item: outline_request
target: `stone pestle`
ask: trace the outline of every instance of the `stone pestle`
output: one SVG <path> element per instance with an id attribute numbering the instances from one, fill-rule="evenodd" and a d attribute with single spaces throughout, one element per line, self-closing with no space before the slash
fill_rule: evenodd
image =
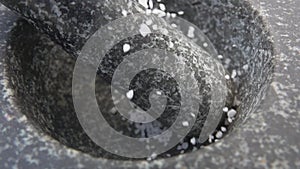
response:
<path id="1" fill-rule="evenodd" d="M 195 119 L 195 123 L 191 127 L 188 138 L 197 137 L 200 143 L 205 142 L 214 131 L 223 116 L 222 108 L 229 105 L 232 101 L 231 82 L 225 78 L 226 72 L 221 64 L 207 52 L 184 36 L 182 33 L 171 26 L 163 19 L 153 16 L 139 15 L 139 13 L 144 13 L 144 9 L 133 1 L 129 0 L 120 0 L 116 1 L 106 0 L 96 0 L 86 1 L 74 0 L 70 1 L 48 0 L 0 0 L 7 7 L 15 11 L 35 25 L 36 28 L 47 34 L 51 39 L 62 46 L 67 52 L 76 57 L 80 56 L 83 51 L 88 54 L 90 49 L 85 45 L 95 45 L 95 43 L 111 42 L 118 41 L 105 55 L 99 67 L 98 74 L 102 77 L 100 81 L 102 83 L 112 84 L 115 78 L 119 78 L 114 86 L 120 94 L 113 95 L 121 98 L 117 101 L 126 104 L 130 104 L 120 96 L 128 90 L 126 87 L 121 87 L 121 83 L 125 83 L 129 82 L 129 90 L 134 92 L 134 96 L 127 96 L 130 100 L 142 110 L 146 111 L 151 110 L 162 109 L 152 105 L 164 102 L 159 99 L 159 102 L 152 101 L 148 98 L 152 96 L 152 90 L 162 90 L 162 93 L 167 97 L 166 106 L 162 115 L 152 122 L 149 122 L 144 125 L 160 126 L 156 123 L 169 127 L 175 122 L 178 115 L 179 109 L 188 111 L 183 113 L 184 116 L 191 116 L 190 108 L 194 106 L 190 100 L 183 100 L 194 94 L 197 98 L 190 97 L 198 101 L 196 106 L 197 112 L 191 114 Z M 142 60 L 137 56 L 132 59 L 128 59 L 126 66 L 121 72 L 117 70 L 122 63 L 129 54 L 137 53 L 142 50 L 146 50 L 142 55 L 147 56 L 160 57 L 161 53 L 149 50 L 154 48 L 160 49 L 166 51 L 165 56 L 169 53 L 175 53 L 175 58 L 170 57 L 162 58 L 163 63 L 160 68 L 163 70 L 171 70 L 171 72 L 153 70 L 149 68 L 144 71 L 140 70 L 136 76 L 128 76 L 127 73 L 141 65 L 144 66 Z M 126 15 L 130 16 L 135 25 L 146 25 L 146 30 L 150 29 L 144 22 L 151 20 L 151 22 L 157 24 L 158 28 L 145 34 L 136 34 L 131 37 L 127 37 L 118 31 L 121 27 L 126 27 L 129 32 L 133 32 L 140 31 L 140 26 L 136 27 L 130 27 L 128 23 L 121 22 L 116 27 L 112 26 L 112 32 L 119 32 L 109 34 L 105 37 L 110 39 L 105 39 L 101 42 L 101 33 L 98 29 L 120 18 L 124 17 L 124 10 Z M 112 91 L 105 88 L 99 92 L 108 94 L 97 99 L 100 107 L 102 106 L 102 114 L 112 121 L 115 117 L 118 121 L 122 121 L 120 113 L 117 118 L 109 113 L 113 106 L 107 106 L 114 102 L 105 98 L 113 96 Z M 116 123 L 111 122 L 111 126 L 122 131 L 124 135 L 133 136 L 130 130 L 125 129 Z M 125 111 L 124 114 L 130 112 L 131 107 L 122 106 L 118 111 Z M 132 123 L 128 122 L 127 128 L 137 128 L 137 123 Z M 124 44 L 130 46 L 130 51 L 124 50 Z M 155 60 L 151 59 L 150 58 L 149 62 L 153 68 Z M 90 42 L 89 39 L 98 38 L 98 41 Z M 182 122 L 183 126 L 190 125 L 183 120 Z M 119 40 L 120 35 L 125 36 L 125 39 Z M 195 79 L 195 85 L 189 78 Z M 117 77 L 114 76 L 116 72 L 119 72 Z M 147 57 L 141 58 L 147 60 Z M 133 62 L 138 64 L 129 64 Z M 140 135 L 136 137 L 144 137 Z M 183 102 L 186 103 L 183 107 Z M 79 88 L 83 86 L 76 86 Z M 179 89 L 183 87 L 186 89 Z"/>

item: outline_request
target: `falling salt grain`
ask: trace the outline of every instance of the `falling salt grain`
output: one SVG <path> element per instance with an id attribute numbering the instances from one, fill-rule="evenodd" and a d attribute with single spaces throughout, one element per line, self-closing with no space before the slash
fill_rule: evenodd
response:
<path id="1" fill-rule="evenodd" d="M 143 37 L 144 37 L 149 34 L 151 33 L 151 31 L 149 27 L 145 24 L 141 24 L 139 31 Z"/>
<path id="2" fill-rule="evenodd" d="M 208 47 L 208 45 L 206 42 L 204 43 L 203 44 L 204 47 Z"/>
<path id="3" fill-rule="evenodd" d="M 126 96 L 128 99 L 132 99 L 134 95 L 134 91 L 133 90 L 129 90 L 126 94 Z"/>
<path id="4" fill-rule="evenodd" d="M 129 44 L 125 44 L 124 43 L 123 48 L 124 53 L 127 53 L 130 49 L 130 45 Z"/>
<path id="5" fill-rule="evenodd" d="M 186 127 L 190 125 L 189 124 L 188 121 L 184 121 L 183 123 L 182 121 L 182 125 Z"/>
<path id="6" fill-rule="evenodd" d="M 190 142 L 193 146 L 194 145 L 196 144 L 196 140 L 194 136 L 191 140 L 190 138 Z"/>
<path id="7" fill-rule="evenodd" d="M 235 116 L 237 112 L 235 111 L 237 110 L 232 109 L 228 111 L 227 114 L 229 118 L 231 118 Z"/>
<path id="8" fill-rule="evenodd" d="M 156 94 L 158 95 L 162 95 L 162 92 L 161 91 L 157 91 Z"/>
<path id="9" fill-rule="evenodd" d="M 223 133 L 220 131 L 218 131 L 216 134 L 216 138 L 220 139 L 221 137 L 222 139 Z"/>

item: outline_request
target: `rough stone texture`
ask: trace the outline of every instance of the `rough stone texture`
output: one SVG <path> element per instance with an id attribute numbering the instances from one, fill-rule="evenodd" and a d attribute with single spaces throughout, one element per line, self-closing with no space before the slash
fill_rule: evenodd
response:
<path id="1" fill-rule="evenodd" d="M 267 21 L 274 39 L 276 54 L 276 66 L 273 80 L 265 98 L 259 109 L 250 115 L 246 123 L 234 129 L 234 131 L 220 142 L 197 151 L 171 158 L 156 160 L 150 162 L 144 161 L 139 162 L 123 161 L 116 161 L 112 162 L 106 159 L 97 159 L 68 148 L 32 128 L 24 115 L 19 114 L 17 110 L 10 106 L 10 99 L 11 91 L 6 89 L 1 85 L 2 91 L 0 125 L 1 132 L 0 137 L 0 154 L 1 168 L 84 168 L 187 168 L 300 168 L 298 159 L 299 155 L 299 79 L 299 31 L 299 1 L 270 1 L 264 0 L 258 3 L 255 0 L 254 7 L 258 9 Z M 0 10 L 2 14 L 0 24 L 8 30 L 12 28 L 17 18 L 16 16 L 1 6 Z M 6 46 L 7 30 L 1 30 L 1 46 L 0 55 L 3 57 Z M 7 80 L 3 75 L 3 61 L 0 62 L 2 84 L 7 84 Z"/>

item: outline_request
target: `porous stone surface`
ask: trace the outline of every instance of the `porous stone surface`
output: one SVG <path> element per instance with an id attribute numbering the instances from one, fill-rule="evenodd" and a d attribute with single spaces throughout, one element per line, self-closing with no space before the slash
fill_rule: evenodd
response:
<path id="1" fill-rule="evenodd" d="M 248 79 L 240 85 L 244 92 L 238 92 L 244 100 L 240 101 L 244 104 L 239 110 L 244 117 L 239 118 L 242 122 L 247 116 L 248 118 L 245 124 L 237 125 L 227 137 L 214 144 L 200 150 L 170 158 L 147 161 L 117 161 L 100 158 L 96 158 L 67 147 L 32 127 L 26 118 L 16 107 L 12 107 L 12 91 L 6 88 L 8 81 L 4 71 L 4 58 L 9 38 L 9 31 L 16 26 L 17 16 L 1 5 L 0 9 L 1 15 L 0 19 L 1 29 L 0 37 L 1 75 L 0 74 L 2 95 L 0 103 L 1 107 L 0 126 L 0 154 L 1 168 L 196 168 L 299 168 L 299 122 L 299 41 L 299 9 L 300 4 L 296 1 L 271 1 L 263 0 L 259 2 L 250 1 L 254 8 L 258 10 L 267 22 L 267 26 L 274 38 L 276 66 L 271 84 L 258 110 L 253 109 L 260 100 L 261 96 L 271 77 L 268 72 L 272 73 L 272 65 L 267 66 L 258 64 L 272 64 L 270 56 L 274 54 L 268 54 L 273 45 L 266 45 L 266 54 L 260 54 L 259 50 L 255 50 L 243 56 L 253 56 L 252 62 L 247 59 L 239 59 L 235 47 L 231 48 L 226 52 L 224 43 L 218 43 L 222 46 L 217 47 L 222 53 L 224 57 L 223 63 L 229 72 L 236 69 L 230 66 L 234 65 L 240 69 L 242 61 L 253 64 L 248 65 L 254 74 L 246 74 Z M 215 44 L 222 35 L 227 36 L 224 31 L 235 27 L 239 33 L 237 19 L 231 16 L 241 16 L 234 6 L 236 1 L 230 1 L 224 4 L 217 1 L 210 1 L 211 3 L 205 2 L 193 3 L 194 6 L 211 7 L 231 9 L 232 15 L 228 15 L 226 27 L 215 30 L 220 32 L 220 36 L 215 35 L 210 31 L 216 29 L 208 24 L 198 25 L 214 43 L 213 39 L 216 39 Z M 239 36 L 235 35 L 231 40 L 241 49 L 243 45 Z M 231 61 L 236 61 L 235 64 L 226 64 L 226 57 Z M 252 13 L 252 17 L 257 17 L 257 13 L 253 12 L 250 8 L 246 8 Z M 218 19 L 212 17 L 213 23 L 218 24 Z M 190 15 L 202 12 L 197 10 L 190 13 Z M 264 45 L 258 42 L 256 46 Z M 58 50 L 55 46 L 52 52 Z M 251 37 L 244 38 L 250 41 Z M 245 10 L 242 5 L 241 12 Z M 179 6 L 184 10 L 183 5 Z M 225 9 L 225 13 L 230 12 Z M 244 97 L 248 95 L 248 100 Z M 250 25 L 258 22 L 249 23 Z M 205 11 L 203 13 L 214 10 Z"/>

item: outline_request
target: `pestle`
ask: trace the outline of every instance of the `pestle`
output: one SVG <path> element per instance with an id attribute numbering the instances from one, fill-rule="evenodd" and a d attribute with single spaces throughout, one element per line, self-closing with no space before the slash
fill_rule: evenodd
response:
<path id="1" fill-rule="evenodd" d="M 115 45 L 105 59 L 98 73 L 103 79 L 103 83 L 113 81 L 113 74 L 120 63 L 124 54 L 122 50 L 124 43 L 131 46 L 131 53 L 144 49 L 159 48 L 164 49 L 169 52 L 175 53 L 183 57 L 188 69 L 194 73 L 193 76 L 196 77 L 199 92 L 201 96 L 205 96 L 199 104 L 200 106 L 196 122 L 190 134 L 192 136 L 198 136 L 201 130 L 207 129 L 205 136 L 199 139 L 202 144 L 214 130 L 207 122 L 208 114 L 213 114 L 212 119 L 219 121 L 222 115 L 222 109 L 228 102 L 231 91 L 229 82 L 225 79 L 225 71 L 221 64 L 201 48 L 188 40 L 178 31 L 162 20 L 155 17 L 151 17 L 141 16 L 146 20 L 151 20 L 156 23 L 160 23 L 159 29 L 168 31 L 168 36 L 161 35 L 152 30 L 152 33 L 145 36 L 139 35 L 124 40 Z M 134 13 L 143 12 L 142 8 L 136 6 L 133 2 L 119 1 L 121 2 L 101 1 L 92 1 L 82 2 L 78 1 L 66 2 L 33 0 L 35 1 L 12 1 L 0 0 L 4 5 L 16 11 L 29 20 L 39 29 L 49 35 L 54 41 L 63 46 L 65 50 L 76 57 L 91 36 L 102 26 L 118 18 L 122 17 L 122 11 L 126 11 L 129 15 Z M 151 71 L 145 71 L 139 76 L 135 77 L 135 81 L 143 84 L 149 89 L 162 89 L 166 96 L 175 98 L 174 102 L 169 101 L 168 104 L 178 106 L 176 98 L 180 100 L 180 96 L 173 93 L 174 80 L 165 80 L 159 79 L 165 83 L 154 83 L 148 87 L 145 82 L 151 83 L 158 74 Z M 135 94 L 131 100 L 143 110 L 149 109 L 149 101 L 150 91 L 143 88 L 139 89 L 136 84 L 130 84 Z M 166 109 L 166 110 L 158 121 L 167 126 L 174 122 L 175 117 L 174 112 L 179 111 L 175 108 Z M 180 67 L 181 65 L 177 64 L 178 74 L 186 75 L 185 69 Z M 167 70 L 173 68 L 172 64 L 164 64 L 163 68 Z M 121 72 L 119 76 L 125 79 L 126 72 Z M 110 116 L 105 106 L 103 114 Z M 117 88 L 124 93 L 126 89 L 122 88 Z M 168 75 L 163 72 L 159 72 L 163 75 Z M 218 97 L 221 100 L 213 100 Z M 128 125 L 133 128 L 136 125 Z M 111 38 L 118 38 L 111 35 Z M 149 56 L 154 54 L 149 52 Z M 104 99 L 100 104 L 104 104 Z M 137 18 L 136 22 L 141 21 Z M 122 27 L 122 23 L 118 26 Z M 182 77 L 183 81 L 186 77 Z M 118 126 L 113 127 L 118 128 Z"/>

